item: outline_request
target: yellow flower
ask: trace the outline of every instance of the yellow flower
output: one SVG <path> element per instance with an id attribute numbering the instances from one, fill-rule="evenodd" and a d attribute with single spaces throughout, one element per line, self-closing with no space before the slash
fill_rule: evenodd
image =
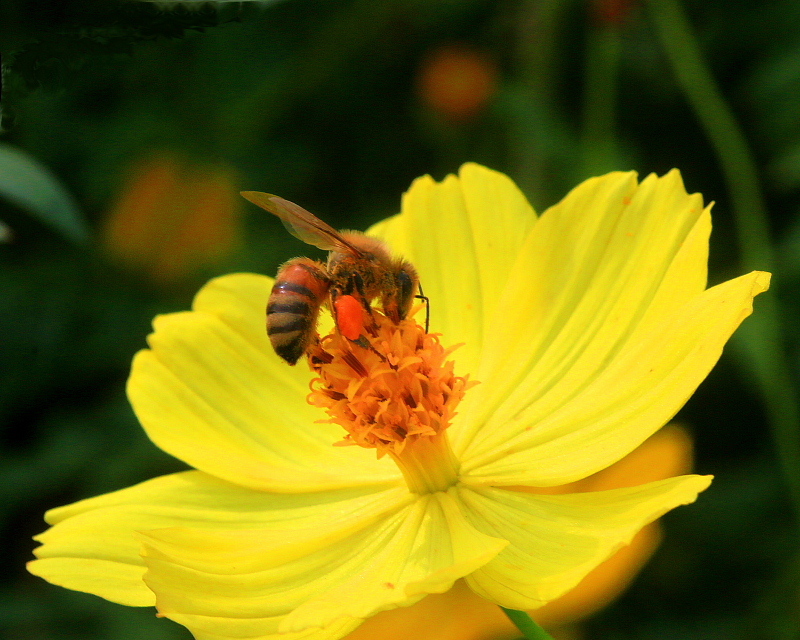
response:
<path id="1" fill-rule="evenodd" d="M 431 304 L 431 328 L 442 337 L 426 336 L 411 319 L 395 325 L 379 315 L 372 348 L 352 347 L 335 335 L 324 339 L 313 360 L 317 376 L 310 399 L 329 414 L 306 402 L 311 374 L 281 361 L 271 350 L 264 328 L 264 307 L 273 279 L 242 273 L 213 280 L 196 297 L 192 311 L 158 317 L 147 349 L 135 356 L 128 392 L 136 413 L 153 442 L 196 468 L 50 511 L 31 571 L 55 583 L 129 605 L 156 605 L 160 613 L 188 627 L 199 640 L 238 638 L 332 639 L 342 637 L 377 612 L 413 604 L 429 594 L 447 592 L 460 577 L 479 596 L 510 609 L 535 609 L 567 592 L 647 524 L 675 506 L 692 502 L 711 478 L 687 475 L 625 488 L 569 494 L 530 493 L 519 487 L 551 488 L 586 478 L 623 458 L 672 417 L 714 365 L 727 338 L 752 309 L 752 296 L 768 288 L 768 274 L 755 272 L 705 290 L 710 215 L 700 196 L 686 194 L 678 171 L 637 182 L 635 173 L 614 173 L 584 182 L 538 219 L 508 177 L 470 163 L 438 185 L 427 176 L 416 181 L 403 199 L 403 212 L 370 230 L 416 266 Z M 347 442 L 377 447 L 382 456 L 341 444 L 344 433 L 337 423 L 348 428 Z M 452 355 L 440 345 L 463 344 Z M 353 401 L 342 408 L 342 393 Z"/>
<path id="2" fill-rule="evenodd" d="M 406 640 L 410 638 L 421 640 L 510 640 L 520 637 L 519 631 L 499 608 L 471 591 L 463 580 L 458 580 L 452 589 L 443 594 L 434 594 L 411 606 L 382 612 L 369 619 L 348 636 L 345 640 Z M 554 637 L 561 638 L 560 629 L 567 629 L 605 606 L 624 590 L 656 549 L 661 539 L 659 522 L 653 522 L 639 531 L 631 542 L 593 570 L 573 589 L 531 613 L 538 623 L 550 630 Z M 556 493 L 595 491 L 627 487 L 686 473 L 691 470 L 692 444 L 689 435 L 678 425 L 666 425 L 626 457 L 609 467 L 581 481 L 547 489 Z"/>

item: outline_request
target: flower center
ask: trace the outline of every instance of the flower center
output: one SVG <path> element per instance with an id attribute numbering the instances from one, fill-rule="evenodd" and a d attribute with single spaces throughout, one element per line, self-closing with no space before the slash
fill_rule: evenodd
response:
<path id="1" fill-rule="evenodd" d="M 388 453 L 402 470 L 411 492 L 424 493 L 444 490 L 458 481 L 458 463 L 450 448 L 446 431 L 466 390 L 477 383 L 454 374 L 452 361 L 446 359 L 458 345 L 446 349 L 440 345 L 438 334 L 429 334 L 410 317 L 396 324 L 377 311 L 372 311 L 377 325 L 366 340 L 354 342 L 345 338 L 336 331 L 323 338 L 309 351 L 309 362 L 318 377 L 312 381 L 308 402 L 325 410 L 331 418 L 327 421 L 341 425 L 348 433 L 338 445 L 355 445 L 376 449 L 379 458 Z"/>

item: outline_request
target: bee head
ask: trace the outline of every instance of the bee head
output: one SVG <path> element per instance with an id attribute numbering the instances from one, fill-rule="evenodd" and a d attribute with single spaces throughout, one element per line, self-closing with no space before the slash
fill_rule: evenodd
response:
<path id="1" fill-rule="evenodd" d="M 415 268 L 408 261 L 400 261 L 397 268 L 394 273 L 395 286 L 399 319 L 404 319 L 408 314 L 410 310 L 418 287 L 419 279 Z"/>

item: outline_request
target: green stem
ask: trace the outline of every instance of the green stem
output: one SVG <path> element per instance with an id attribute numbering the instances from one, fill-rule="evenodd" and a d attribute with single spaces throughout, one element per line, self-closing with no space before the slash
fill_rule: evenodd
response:
<path id="1" fill-rule="evenodd" d="M 523 634 L 526 639 L 531 640 L 553 640 L 553 638 L 546 632 L 525 612 L 516 610 L 508 609 L 501 607 L 504 612 Z"/>
<path id="2" fill-rule="evenodd" d="M 537 210 L 542 210 L 544 203 L 550 204 L 562 185 L 552 183 L 553 164 L 561 144 L 562 119 L 555 103 L 554 89 L 561 59 L 558 55 L 562 27 L 575 0 L 521 0 L 516 18 L 516 59 L 519 88 L 519 103 L 509 124 L 510 154 L 514 168 L 513 173 L 518 184 Z"/>
<path id="3" fill-rule="evenodd" d="M 603 174 L 617 167 L 617 152 L 615 142 L 616 99 L 617 79 L 621 54 L 621 37 L 619 25 L 603 23 L 591 25 L 586 45 L 587 49 L 585 60 L 583 114 L 581 148 L 583 167 L 586 177 Z"/>
<path id="4" fill-rule="evenodd" d="M 657 32 L 677 80 L 706 132 L 718 158 L 730 197 L 735 220 L 742 263 L 745 269 L 774 269 L 776 261 L 771 241 L 765 203 L 760 188 L 756 164 L 743 133 L 717 85 L 703 56 L 690 24 L 678 0 L 649 0 L 649 7 Z M 737 338 L 748 356 L 765 401 L 782 470 L 788 486 L 798 522 L 800 525 L 800 416 L 797 403 L 798 398 L 784 350 L 784 338 L 777 298 L 773 292 L 767 292 L 758 300 L 756 313 L 739 331 Z"/>

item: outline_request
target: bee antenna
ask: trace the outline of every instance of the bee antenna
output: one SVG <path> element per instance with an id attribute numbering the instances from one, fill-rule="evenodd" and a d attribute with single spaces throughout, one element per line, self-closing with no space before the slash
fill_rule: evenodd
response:
<path id="1" fill-rule="evenodd" d="M 429 334 L 430 314 L 430 301 L 428 297 L 424 295 L 421 283 L 418 283 L 419 294 L 413 296 L 417 299 L 423 300 L 426 306 L 425 332 Z"/>

